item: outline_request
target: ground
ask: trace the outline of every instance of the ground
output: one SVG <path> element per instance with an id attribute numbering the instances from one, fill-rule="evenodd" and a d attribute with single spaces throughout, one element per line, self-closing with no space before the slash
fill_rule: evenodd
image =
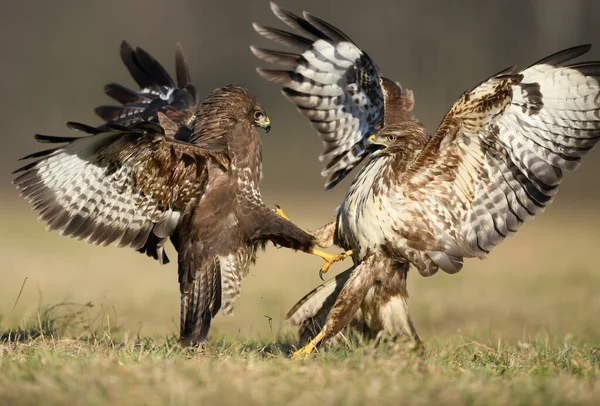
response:
<path id="1" fill-rule="evenodd" d="M 318 284 L 319 259 L 269 246 L 244 284 L 234 317 L 217 316 L 208 346 L 203 353 L 183 350 L 176 345 L 178 303 L 175 264 L 162 267 L 138 254 L 123 249 L 94 247 L 46 232 L 27 210 L 15 209 L 3 224 L 11 232 L 0 235 L 3 266 L 0 270 L 0 404 L 20 404 L 274 404 L 408 404 L 533 405 L 600 404 L 600 273 L 597 265 L 600 219 L 595 205 L 561 205 L 560 201 L 546 213 L 496 250 L 488 261 L 470 260 L 458 275 L 439 274 L 426 279 L 413 272 L 409 275 L 410 307 L 418 330 L 427 347 L 423 354 L 411 352 L 399 344 L 356 343 L 344 348 L 325 350 L 297 365 L 287 358 L 294 344 L 294 330 L 282 324 L 286 310 L 308 290 Z M 329 217 L 318 218 L 286 208 L 286 213 L 301 225 L 312 229 Z M 328 277 L 345 268 L 343 264 L 335 264 Z"/>
<path id="2" fill-rule="evenodd" d="M 375 348 L 369 344 L 347 350 L 322 353 L 307 361 L 296 364 L 287 359 L 287 346 L 249 341 L 241 343 L 213 340 L 204 354 L 189 353 L 165 340 L 115 342 L 106 336 L 91 341 L 39 338 L 33 341 L 3 347 L 0 354 L 0 404 L 143 404 L 147 405 L 218 404 L 273 405 L 385 404 L 438 405 L 459 404 L 480 405 L 541 405 L 596 404 L 600 398 L 600 349 L 572 340 L 557 341 L 541 338 L 507 345 L 499 341 L 495 347 L 461 338 L 431 341 L 424 356 L 390 344 Z"/>

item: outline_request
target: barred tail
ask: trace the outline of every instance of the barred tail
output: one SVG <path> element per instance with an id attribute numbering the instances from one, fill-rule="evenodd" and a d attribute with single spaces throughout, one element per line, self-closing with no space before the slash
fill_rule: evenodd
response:
<path id="1" fill-rule="evenodd" d="M 207 341 L 212 319 L 219 311 L 221 307 L 221 281 L 218 262 L 216 262 L 196 272 L 198 276 L 190 283 L 186 281 L 181 284 L 181 303 L 180 326 L 180 343 L 184 346 L 196 346 L 201 345 Z"/>

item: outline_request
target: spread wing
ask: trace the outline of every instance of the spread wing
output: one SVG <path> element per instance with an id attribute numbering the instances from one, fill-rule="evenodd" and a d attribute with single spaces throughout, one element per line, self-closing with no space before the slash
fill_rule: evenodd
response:
<path id="1" fill-rule="evenodd" d="M 223 157 L 190 144 L 167 138 L 161 126 L 142 121 L 123 131 L 105 131 L 80 124 L 69 123 L 70 128 L 86 132 L 92 135 L 71 138 L 37 135 L 36 139 L 41 142 L 66 143 L 64 146 L 32 154 L 24 159 L 37 159 L 14 172 L 19 174 L 14 181 L 22 196 L 29 201 L 50 230 L 58 230 L 60 234 L 96 244 L 126 246 L 140 251 L 149 239 L 163 242 L 173 233 L 187 205 L 202 196 L 208 177 L 208 167 L 215 164 L 227 165 Z M 158 253 L 147 253 L 156 257 L 162 254 L 162 243 Z"/>
<path id="2" fill-rule="evenodd" d="M 463 257 L 484 257 L 507 236 L 516 233 L 522 224 L 542 212 L 552 201 L 563 178 L 563 171 L 574 171 L 580 164 L 583 157 L 596 143 L 600 137 L 600 62 L 591 62 L 568 65 L 568 61 L 586 53 L 591 46 L 579 46 L 558 53 L 544 59 L 517 74 L 501 73 L 491 78 L 465 94 L 452 108 L 433 137 L 405 176 L 406 193 L 415 201 L 420 201 L 424 213 L 437 226 L 438 244 L 428 255 L 442 269 L 453 273 L 461 268 Z"/>
<path id="3" fill-rule="evenodd" d="M 304 36 L 256 24 L 253 29 L 266 38 L 299 50 L 301 54 L 283 52 L 251 47 L 254 54 L 259 58 L 288 70 L 257 69 L 259 74 L 268 80 L 283 86 L 283 94 L 298 107 L 299 112 L 309 119 L 323 141 L 324 150 L 319 159 L 326 164 L 321 175 L 327 178 L 326 189 L 332 188 L 367 156 L 368 137 L 384 124 L 412 117 L 413 98 L 412 93 L 393 82 L 380 76 L 378 68 L 367 54 L 359 49 L 348 36 L 330 24 L 308 13 L 302 18 L 271 3 L 272 10 L 277 17 L 290 27 Z"/>
<path id="4" fill-rule="evenodd" d="M 140 121 L 150 121 L 161 124 L 167 136 L 185 140 L 191 135 L 191 127 L 198 105 L 198 98 L 196 89 L 191 83 L 189 69 L 181 45 L 177 44 L 176 53 L 176 84 L 158 61 L 141 48 L 133 49 L 127 42 L 123 41 L 120 48 L 121 59 L 141 90 L 135 91 L 116 83 L 107 84 L 104 89 L 105 93 L 119 103 L 119 105 L 103 105 L 96 108 L 94 112 L 109 125 L 116 125 L 127 126 Z"/>

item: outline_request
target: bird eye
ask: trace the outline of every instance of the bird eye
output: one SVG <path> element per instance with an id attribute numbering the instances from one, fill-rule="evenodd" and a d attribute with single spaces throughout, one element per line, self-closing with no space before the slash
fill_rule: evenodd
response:
<path id="1" fill-rule="evenodd" d="M 254 116 L 255 120 L 259 120 L 265 117 L 264 113 L 261 111 L 256 111 L 254 114 Z"/>
<path id="2" fill-rule="evenodd" d="M 395 140 L 395 136 L 391 135 L 390 135 L 386 138 L 388 138 L 388 141 L 393 142 Z"/>

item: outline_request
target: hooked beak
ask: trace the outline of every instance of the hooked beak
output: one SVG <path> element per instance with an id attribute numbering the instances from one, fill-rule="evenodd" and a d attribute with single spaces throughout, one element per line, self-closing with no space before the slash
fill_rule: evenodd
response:
<path id="1" fill-rule="evenodd" d="M 369 138 L 369 140 L 370 144 L 367 147 L 367 151 L 372 152 L 385 148 L 385 145 L 381 143 L 376 142 L 376 140 L 375 135 L 371 135 Z"/>
<path id="2" fill-rule="evenodd" d="M 271 123 L 269 117 L 265 116 L 264 117 L 264 118 L 256 122 L 258 126 L 264 129 L 268 134 L 271 129 Z"/>

